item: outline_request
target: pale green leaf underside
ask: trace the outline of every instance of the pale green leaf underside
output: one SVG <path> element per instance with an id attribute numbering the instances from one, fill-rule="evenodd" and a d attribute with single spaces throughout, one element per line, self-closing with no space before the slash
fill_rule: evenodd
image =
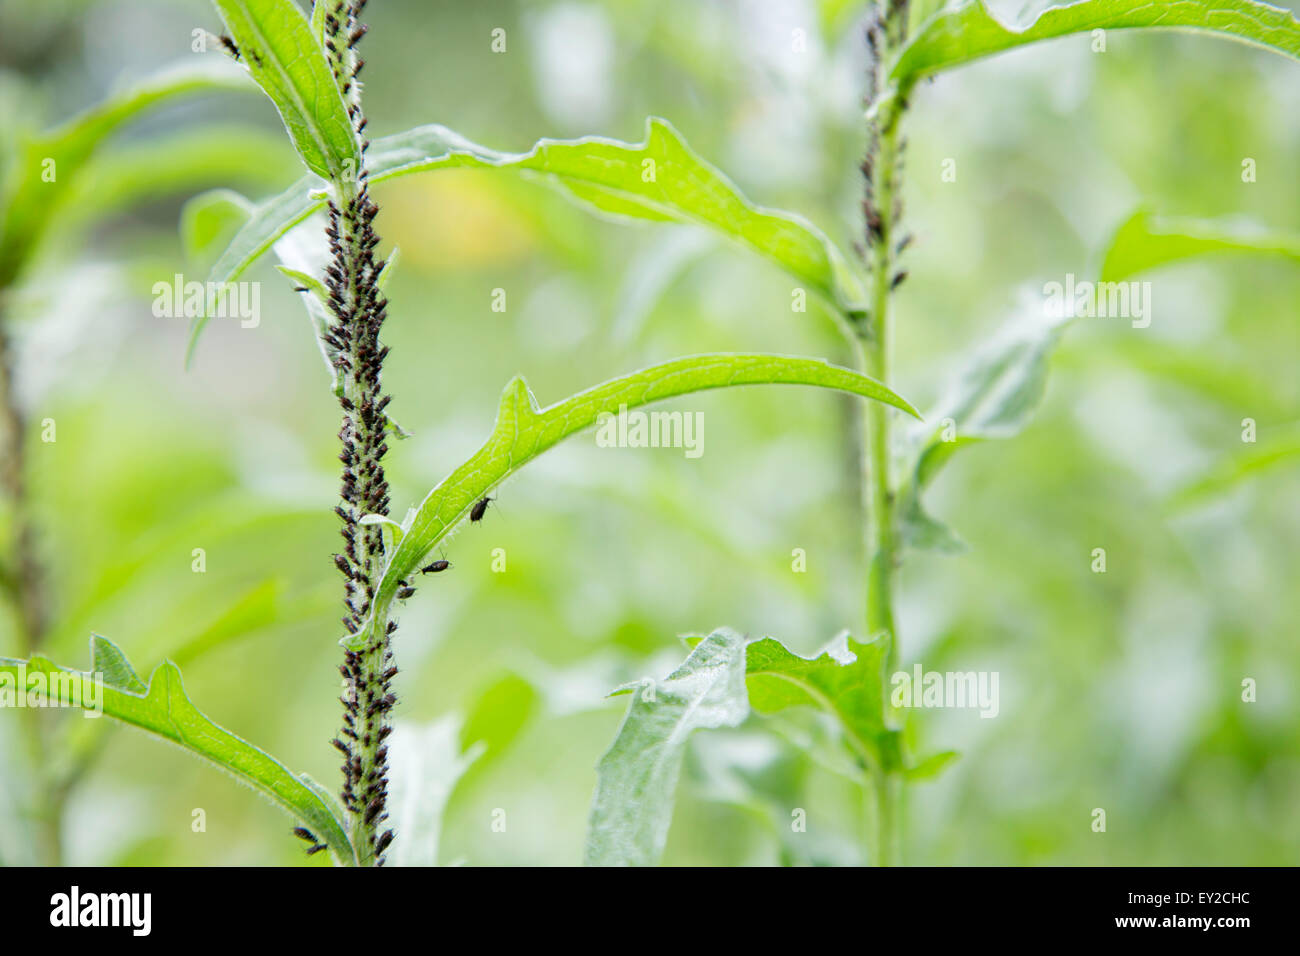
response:
<path id="1" fill-rule="evenodd" d="M 213 0 L 232 35 L 251 74 L 273 102 L 298 153 L 312 173 L 336 181 L 349 171 L 354 176 L 360 169 L 360 149 L 337 83 L 300 7 L 292 0 Z"/>
<path id="2" fill-rule="evenodd" d="M 1199 257 L 1226 254 L 1244 254 L 1278 256 L 1300 262 L 1300 235 L 1278 233 L 1221 222 L 1156 216 L 1139 210 L 1117 230 L 1105 254 L 1101 274 L 1101 281 L 1115 281 L 1171 263 Z"/>
<path id="3" fill-rule="evenodd" d="M 401 867 L 430 867 L 438 865 L 438 853 L 445 809 L 457 784 L 486 748 L 479 743 L 462 750 L 459 743 L 460 720 L 450 715 L 429 724 L 397 722 L 388 747 L 392 756 L 390 805 L 393 815 L 395 839 L 392 852 L 392 864 Z"/>
<path id="4" fill-rule="evenodd" d="M 371 184 L 422 171 L 450 168 L 499 169 L 525 175 L 552 186 L 602 213 L 629 218 L 704 225 L 772 260 L 843 311 L 861 310 L 865 297 L 863 286 L 842 252 L 817 228 L 799 216 L 755 206 L 720 172 L 695 154 L 668 122 L 653 117 L 648 121 L 646 141 L 638 145 L 595 137 L 572 141 L 541 140 L 529 153 L 506 154 L 476 144 L 440 125 L 423 126 L 373 141 L 365 159 Z M 212 269 L 210 282 L 233 282 L 282 235 L 324 206 L 321 180 L 308 175 L 281 194 L 259 205 Z M 646 160 L 653 161 L 654 182 L 645 182 Z M 193 335 L 195 339 L 205 322 L 198 320 Z"/>
<path id="5" fill-rule="evenodd" d="M 1091 0 L 1048 9 L 1023 30 L 1010 29 L 995 20 L 981 0 L 976 0 L 940 12 L 926 21 L 902 50 L 890 74 L 899 85 L 999 52 L 1042 40 L 1100 29 L 1152 28 L 1202 32 L 1269 49 L 1300 60 L 1300 23 L 1290 11 L 1250 0 L 1174 0 L 1165 3 L 1148 0 Z"/>
<path id="6" fill-rule="evenodd" d="M 749 713 L 745 683 L 745 637 L 723 627 L 697 645 L 683 664 L 665 679 L 634 688 L 632 701 L 616 738 L 597 766 L 598 779 L 590 814 L 584 861 L 589 866 L 656 865 L 662 853 L 671 821 L 676 788 L 688 738 L 694 730 L 738 726 Z"/>
<path id="7" fill-rule="evenodd" d="M 721 354 L 684 357 L 605 382 L 542 410 L 522 378 L 515 377 L 503 392 L 493 433 L 479 451 L 434 488 L 405 525 L 406 530 L 379 584 L 374 604 L 381 616 L 385 614 L 402 580 L 409 577 L 444 536 L 466 516 L 476 502 L 522 466 L 568 436 L 594 426 L 602 413 L 617 414 L 622 404 L 629 408 L 708 389 L 765 384 L 798 384 L 837 389 L 889 404 L 915 415 L 910 405 L 883 385 L 859 373 L 815 359 L 763 354 Z M 359 644 L 365 639 L 363 634 L 354 636 L 352 643 Z"/>
<path id="8" fill-rule="evenodd" d="M 588 865 L 655 865 L 660 859 L 670 825 L 679 773 L 689 736 L 696 730 L 739 726 L 752 711 L 770 714 L 793 708 L 812 708 L 832 717 L 861 768 L 903 769 L 898 732 L 887 725 L 884 691 L 885 644 L 881 638 L 860 644 L 844 633 L 811 659 L 798 656 L 772 637 L 751 642 L 731 629 L 721 628 L 697 643 L 684 663 L 666 679 L 625 686 L 633 696 L 615 741 L 598 764 L 598 779 L 590 816 L 585 861 Z"/>
<path id="9" fill-rule="evenodd" d="M 91 668 L 86 673 L 58 666 L 38 656 L 27 662 L 0 657 L 0 674 L 18 678 L 20 672 L 70 675 L 71 686 L 60 681 L 55 688 L 62 704 L 71 705 L 90 699 L 95 692 L 88 687 L 94 674 L 102 675 L 102 713 L 165 739 L 210 762 L 255 789 L 300 821 L 330 848 L 339 862 L 350 863 L 355 858 L 337 810 L 312 780 L 294 774 L 269 755 L 214 723 L 194 707 L 185 692 L 179 667 L 166 660 L 154 670 L 146 686 L 118 648 L 106 639 L 95 635 L 91 641 Z"/>

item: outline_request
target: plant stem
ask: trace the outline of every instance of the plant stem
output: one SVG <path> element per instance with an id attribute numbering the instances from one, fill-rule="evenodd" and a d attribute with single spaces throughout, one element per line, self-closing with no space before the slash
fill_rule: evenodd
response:
<path id="1" fill-rule="evenodd" d="M 871 54 L 868 88 L 868 147 L 861 169 L 864 175 L 865 263 L 871 275 L 871 310 L 854 321 L 859 364 L 865 373 L 885 385 L 891 382 L 890 296 L 904 275 L 896 271 L 898 222 L 901 212 L 898 190 L 900 158 L 899 124 L 906 105 L 906 91 L 888 88 L 888 69 L 892 52 L 903 42 L 907 15 L 906 0 L 881 0 L 866 31 Z M 898 550 L 896 537 L 895 494 L 891 474 L 891 434 L 892 410 L 879 403 L 870 403 L 863 415 L 862 501 L 865 516 L 866 586 L 866 637 L 883 634 L 887 649 L 883 679 L 888 690 L 888 676 L 897 668 L 899 655 L 893 596 Z M 875 824 L 876 860 L 879 866 L 896 865 L 900 860 L 900 821 L 901 777 L 896 767 L 877 767 L 872 769 L 870 786 Z"/>
<path id="2" fill-rule="evenodd" d="M 344 552 L 333 559 L 345 578 L 345 626 L 351 635 L 360 632 L 370 614 L 386 558 L 380 527 L 360 524 L 366 514 L 388 515 L 389 497 L 382 460 L 387 450 L 387 398 L 382 394 L 381 373 L 387 350 L 378 344 L 387 304 L 378 287 L 379 266 L 372 253 L 379 240 L 371 228 L 379 208 L 370 200 L 364 167 L 333 181 L 327 232 L 332 258 L 325 277 L 333 323 L 325 336 L 341 387 L 342 503 L 335 509 L 343 523 Z M 347 650 L 340 669 L 345 683 L 343 728 L 333 744 L 344 754 L 342 801 L 349 815 L 351 838 L 358 865 L 379 866 L 395 834 L 385 827 L 388 785 L 386 740 L 392 729 L 390 712 L 396 701 L 390 685 L 398 670 L 393 664 L 391 634 L 396 625 L 383 622 L 369 630 L 365 646 Z M 366 30 L 358 21 L 365 0 L 318 0 L 329 4 L 325 21 L 325 51 L 348 110 L 363 161 L 367 145 L 358 74 L 363 64 L 354 49 Z"/>
<path id="3" fill-rule="evenodd" d="M 0 314 L 0 432 L 5 462 L 0 480 L 9 503 L 11 516 L 10 559 L 12 563 L 7 581 L 19 619 L 22 645 L 26 657 L 40 648 L 48 625 L 44 593 L 44 574 L 35 550 L 36 537 L 26 486 L 26 423 L 18 404 L 16 392 L 14 347 L 3 317 Z"/>
<path id="4" fill-rule="evenodd" d="M 44 587 L 45 574 L 36 551 L 36 527 L 32 519 L 26 480 L 26 421 L 17 401 L 15 348 L 3 315 L 0 313 L 0 445 L 5 453 L 0 483 L 9 506 L 11 529 L 5 583 L 17 616 L 22 657 L 29 658 L 41 650 L 49 627 Z M 68 789 L 60 787 L 45 763 L 53 714 L 29 708 L 23 710 L 34 791 L 29 812 L 37 827 L 37 857 L 46 867 L 63 865 L 62 824 Z"/>

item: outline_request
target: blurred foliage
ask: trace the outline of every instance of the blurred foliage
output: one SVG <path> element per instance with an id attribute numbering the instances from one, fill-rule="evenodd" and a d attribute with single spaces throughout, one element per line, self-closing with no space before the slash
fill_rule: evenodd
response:
<path id="1" fill-rule="evenodd" d="M 1218 484 L 1174 512 L 1169 496 L 1235 470 L 1243 418 L 1284 447 L 1300 414 L 1300 274 L 1286 257 L 1175 261 L 1149 274 L 1155 318 L 1147 330 L 1113 318 L 1075 322 L 1052 357 L 1044 404 L 1018 438 L 970 446 L 929 487 L 925 504 L 970 546 L 963 556 L 913 552 L 901 575 L 902 666 L 1000 672 L 1001 712 L 915 711 L 907 725 L 913 753 L 959 750 L 963 758 L 907 793 L 904 859 L 924 864 L 1294 864 L 1300 861 L 1299 591 L 1300 475 L 1292 458 Z M 182 369 L 187 323 L 151 315 L 152 284 L 190 270 L 176 229 L 186 191 L 128 165 L 104 176 L 157 185 L 88 230 L 56 229 L 7 306 L 22 344 L 22 400 L 31 420 L 57 423 L 57 442 L 32 437 L 28 463 L 55 609 L 49 657 L 80 663 L 91 629 L 111 637 L 144 672 L 166 654 L 186 656 L 187 692 L 212 719 L 334 787 L 337 758 L 328 743 L 337 721 L 336 414 L 301 305 L 267 260 L 246 277 L 262 281 L 262 324 L 214 321 L 189 373 Z M 486 745 L 451 795 L 437 859 L 475 864 L 578 863 L 599 759 L 618 729 L 624 703 L 604 696 L 620 682 L 667 674 L 683 656 L 677 635 L 727 625 L 810 654 L 862 615 L 852 400 L 812 390 L 757 390 L 687 399 L 708 423 L 705 456 L 570 442 L 504 488 L 489 516 L 445 545 L 454 570 L 431 580 L 400 614 L 400 715 L 422 723 L 469 714 L 449 753 Z M 1300 232 L 1300 82 L 1294 62 L 1201 37 L 1111 32 L 1104 55 L 1076 36 L 986 60 L 918 87 L 907 123 L 906 224 L 917 235 L 898 297 L 897 390 L 927 408 L 944 393 L 962 359 L 1003 324 L 1041 305 L 1043 283 L 1096 276 L 1112 234 L 1142 206 L 1163 218 L 1246 221 L 1267 236 Z M 842 3 L 657 0 L 388 1 L 369 8 L 367 108 L 376 137 L 435 121 L 500 150 L 521 151 L 543 136 L 641 137 L 646 115 L 662 115 L 758 203 L 804 214 L 846 248 L 857 236 L 862 68 L 860 8 Z M 758 258 L 676 227 L 604 223 L 543 188 L 468 169 L 379 185 L 381 249 L 401 245 L 386 334 L 393 415 L 415 433 L 388 457 L 395 512 L 415 503 L 489 434 L 502 385 L 523 373 L 543 405 L 616 374 L 680 354 L 732 350 L 844 357 L 832 317 L 810 298 L 808 315 L 790 313 L 790 280 Z M 856 788 L 817 757 L 823 727 L 809 715 L 759 735 L 757 720 L 692 742 L 664 860 L 670 863 L 857 863 L 865 824 Z M 91 864 L 308 863 L 279 811 L 184 755 L 139 735 L 56 714 L 62 733 L 104 749 L 75 792 L 64 828 L 69 862 Z M 105 89 L 189 55 L 192 30 L 218 28 L 208 0 L 0 0 L 0 149 L 102 99 Z M 213 132 L 212 181 L 264 198 L 300 176 L 268 101 L 228 94 L 172 104 L 115 139 L 124 156 L 145 137 Z M 24 862 L 31 850 L 20 779 L 0 777 L 0 861 Z M 0 759 L 7 768 L 22 750 L 21 722 L 0 718 Z M 9 618 L 0 619 L 0 655 L 15 653 Z M 791 807 L 807 810 L 808 833 L 790 832 Z M 1245 677 L 1258 680 L 1258 703 L 1240 701 Z M 1107 809 L 1108 833 L 1091 832 L 1094 807 Z M 1107 549 L 1107 573 L 1089 570 L 1095 547 Z M 808 573 L 791 573 L 793 548 L 807 552 Z M 507 53 L 490 52 L 492 29 L 506 30 Z M 495 288 L 508 290 L 508 312 L 491 311 Z M 251 181 L 238 156 L 262 151 Z M 206 810 L 207 832 L 191 831 L 193 809 Z M 1257 182 L 1242 183 L 1245 157 L 1256 160 Z M 505 573 L 491 571 L 494 548 L 509 556 Z"/>

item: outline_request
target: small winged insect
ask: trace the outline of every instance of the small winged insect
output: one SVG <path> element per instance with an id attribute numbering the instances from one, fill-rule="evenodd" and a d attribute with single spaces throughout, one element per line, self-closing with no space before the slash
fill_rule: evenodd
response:
<path id="1" fill-rule="evenodd" d="M 470 515 L 470 522 L 476 522 L 482 520 L 489 504 L 494 498 L 485 496 L 476 503 L 471 510 Z"/>
<path id="2" fill-rule="evenodd" d="M 450 562 L 444 559 L 439 559 L 420 569 L 420 574 L 435 573 L 444 571 L 450 567 Z"/>
<path id="3" fill-rule="evenodd" d="M 240 49 L 229 36 L 222 34 L 217 38 L 221 45 L 236 62 L 241 59 Z"/>

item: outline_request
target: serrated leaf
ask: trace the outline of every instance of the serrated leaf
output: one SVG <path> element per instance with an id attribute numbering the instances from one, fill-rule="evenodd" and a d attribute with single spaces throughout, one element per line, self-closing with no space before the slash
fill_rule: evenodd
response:
<path id="1" fill-rule="evenodd" d="M 993 17 L 982 0 L 974 0 L 938 12 L 921 26 L 906 44 L 891 69 L 891 78 L 902 87 L 918 79 L 986 56 L 1042 40 L 1100 29 L 1114 30 L 1138 28 L 1169 29 L 1204 33 L 1257 46 L 1300 60 L 1300 23 L 1291 11 L 1252 0 L 1176 0 L 1170 3 L 1147 0 L 1091 0 L 1047 9 L 1023 29 L 1009 29 Z"/>
<path id="2" fill-rule="evenodd" d="M 0 289 L 12 284 L 45 233 L 53 216 L 61 209 L 91 157 L 107 138 L 144 111 L 182 95 L 219 89 L 252 89 L 245 76 L 229 67 L 217 68 L 213 64 L 189 65 L 169 68 L 105 101 L 60 126 L 25 143 L 5 189 L 3 218 L 0 222 Z"/>
<path id="3" fill-rule="evenodd" d="M 347 640 L 348 646 L 360 646 L 375 618 L 385 619 L 400 582 L 414 573 L 434 547 L 469 513 L 474 504 L 526 463 L 570 435 L 594 426 L 602 414 L 617 414 L 622 406 L 630 408 L 707 389 L 763 384 L 800 384 L 838 389 L 882 402 L 916 415 L 911 406 L 893 392 L 864 375 L 820 360 L 759 354 L 711 354 L 678 359 L 605 382 L 542 410 L 522 378 L 513 379 L 503 392 L 493 433 L 478 451 L 430 492 L 411 520 L 378 585 L 370 620 L 360 633 Z"/>
<path id="4" fill-rule="evenodd" d="M 614 743 L 602 757 L 597 768 L 598 780 L 591 811 L 584 861 L 589 866 L 655 865 L 661 856 L 670 824 L 676 787 L 688 738 L 694 730 L 740 725 L 749 712 L 745 684 L 745 638 L 726 628 L 717 630 L 695 647 L 682 665 L 663 680 L 646 684 L 633 698 Z"/>
<path id="5" fill-rule="evenodd" d="M 101 697 L 101 691 L 94 686 L 96 675 L 102 679 L 102 698 L 98 702 L 104 714 L 158 736 L 206 760 L 258 791 L 296 818 L 330 848 L 339 862 L 351 864 L 356 860 L 337 808 L 321 795 L 318 785 L 294 774 L 263 751 L 212 722 L 195 707 L 185 693 L 180 669 L 172 661 L 164 661 L 152 672 L 146 688 L 118 647 L 97 634 L 91 641 L 92 670 L 86 672 L 60 667 L 39 656 L 28 661 L 0 658 L 0 676 L 9 676 L 12 683 L 35 674 L 67 674 L 49 687 L 63 706 L 78 706 Z"/>
<path id="6" fill-rule="evenodd" d="M 325 55 L 300 7 L 292 0 L 213 0 L 253 78 L 272 100 L 297 151 L 307 167 L 318 176 L 337 182 L 347 175 L 354 176 L 360 171 L 360 149 L 342 97 Z"/>
<path id="7" fill-rule="evenodd" d="M 887 725 L 884 691 L 887 650 L 883 637 L 859 643 L 843 632 L 813 658 L 804 658 L 790 651 L 772 637 L 756 641 L 746 648 L 746 672 L 750 706 L 759 713 L 775 713 L 790 707 L 809 706 L 827 713 L 838 722 L 853 752 L 867 765 L 890 771 L 901 766 L 898 732 Z"/>
<path id="8" fill-rule="evenodd" d="M 594 137 L 572 141 L 542 140 L 528 153 L 508 154 L 485 148 L 440 125 L 423 126 L 372 141 L 365 164 L 371 184 L 418 172 L 449 168 L 498 169 L 520 173 L 558 188 L 598 211 L 622 217 L 704 225 L 770 259 L 843 311 L 862 310 L 866 291 L 844 254 L 823 233 L 800 216 L 755 206 L 721 173 L 695 154 L 668 122 L 653 117 L 648 121 L 646 141 L 638 145 Z M 234 281 L 281 236 L 324 206 L 321 180 L 310 175 L 258 207 L 213 268 L 208 281 L 220 283 Z M 643 181 L 644 161 L 654 161 L 654 182 Z M 204 324 L 198 321 L 191 337 L 196 340 Z"/>
<path id="9" fill-rule="evenodd" d="M 1101 281 L 1116 281 L 1170 263 L 1203 256 L 1230 254 L 1276 255 L 1300 262 L 1300 235 L 1277 233 L 1235 223 L 1157 216 L 1140 209 L 1119 227 L 1107 248 L 1101 271 Z"/>

